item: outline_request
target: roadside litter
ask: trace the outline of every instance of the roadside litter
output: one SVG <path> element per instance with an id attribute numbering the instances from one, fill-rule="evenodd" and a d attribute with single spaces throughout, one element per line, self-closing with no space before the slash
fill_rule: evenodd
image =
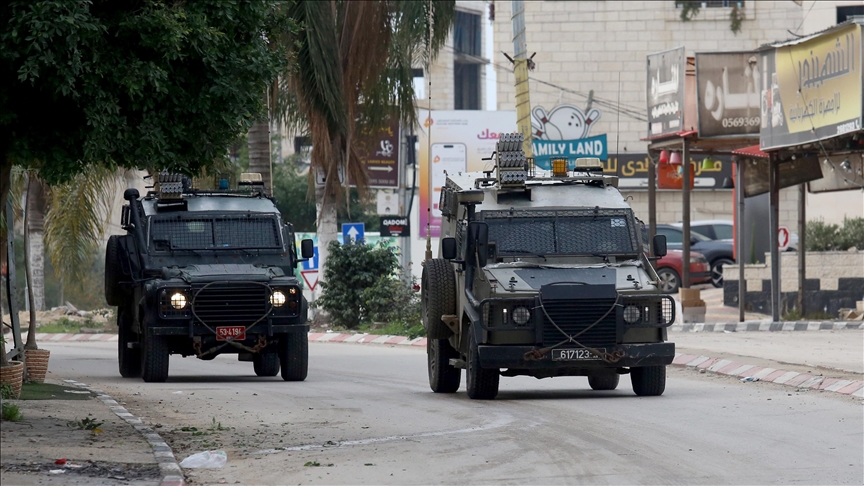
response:
<path id="1" fill-rule="evenodd" d="M 760 381 L 760 379 L 752 376 L 750 376 L 740 379 L 740 381 L 745 382 L 755 382 Z"/>
<path id="2" fill-rule="evenodd" d="M 215 450 L 213 451 L 206 451 L 194 454 L 180 462 L 179 466 L 183 468 L 221 468 L 227 463 L 227 456 L 225 452 L 221 450 Z"/>

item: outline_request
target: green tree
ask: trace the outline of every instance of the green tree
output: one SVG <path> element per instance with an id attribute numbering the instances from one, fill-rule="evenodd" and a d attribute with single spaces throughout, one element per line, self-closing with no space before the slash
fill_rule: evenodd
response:
<path id="1" fill-rule="evenodd" d="M 39 168 L 40 177 L 49 185 L 67 181 L 91 166 L 162 169 L 193 174 L 225 157 L 227 147 L 240 136 L 265 109 L 261 94 L 285 65 L 285 51 L 267 41 L 294 28 L 284 23 L 279 2 L 265 0 L 234 2 L 220 0 L 115 2 L 108 0 L 20 0 L 0 3 L 0 209 L 6 206 L 12 165 Z M 5 221 L 0 230 L 5 242 Z"/>
<path id="2" fill-rule="evenodd" d="M 370 133 L 374 128 L 381 127 L 388 116 L 399 116 L 404 124 L 416 122 L 415 94 L 413 88 L 413 68 L 425 62 L 427 53 L 436 54 L 447 38 L 455 15 L 455 1 L 434 1 L 383 0 L 362 2 L 309 0 L 299 0 L 289 7 L 289 15 L 303 27 L 291 45 L 298 65 L 280 82 L 278 119 L 290 127 L 308 130 L 313 146 L 311 157 L 312 169 L 325 175 L 325 187 L 316 188 L 317 226 L 319 241 L 319 262 L 326 262 L 330 242 L 336 240 L 338 201 L 349 191 L 338 175 L 343 172 L 362 194 L 366 195 L 366 178 L 356 153 L 357 133 Z M 430 38 L 430 20 L 433 26 Z"/>

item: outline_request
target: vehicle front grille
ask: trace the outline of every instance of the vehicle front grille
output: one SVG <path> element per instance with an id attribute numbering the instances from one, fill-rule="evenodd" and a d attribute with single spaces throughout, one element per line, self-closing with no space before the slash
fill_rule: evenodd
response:
<path id="1" fill-rule="evenodd" d="M 615 303 L 615 299 L 586 299 L 584 300 L 556 300 L 543 302 L 546 311 L 543 315 L 543 344 L 547 346 L 556 344 L 568 338 L 549 321 L 549 317 L 568 335 L 572 336 L 586 329 L 603 316 L 603 320 L 579 336 L 574 339 L 586 347 L 610 347 L 616 345 L 616 309 L 609 310 Z M 573 343 L 568 343 L 562 347 L 579 347 Z"/>
<path id="2" fill-rule="evenodd" d="M 195 286 L 194 309 L 197 316 L 205 323 L 211 326 L 234 325 L 251 325 L 270 311 L 269 292 L 267 287 L 259 284 L 239 282 L 219 282 L 206 285 Z"/>

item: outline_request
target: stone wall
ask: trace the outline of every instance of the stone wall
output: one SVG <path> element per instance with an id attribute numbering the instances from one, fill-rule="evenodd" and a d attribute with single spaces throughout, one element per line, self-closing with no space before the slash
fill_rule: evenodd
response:
<path id="1" fill-rule="evenodd" d="M 864 251 L 848 251 L 846 252 L 808 252 L 806 256 L 805 277 L 805 311 L 810 312 L 823 311 L 835 316 L 840 308 L 855 308 L 855 301 L 864 300 Z M 745 310 L 770 313 L 771 297 L 771 276 L 770 255 L 766 255 L 767 264 L 745 265 Z M 796 306 L 798 285 L 798 252 L 782 252 L 780 265 L 781 309 L 791 309 Z M 738 265 L 726 265 L 724 269 L 724 305 L 738 307 Z"/>

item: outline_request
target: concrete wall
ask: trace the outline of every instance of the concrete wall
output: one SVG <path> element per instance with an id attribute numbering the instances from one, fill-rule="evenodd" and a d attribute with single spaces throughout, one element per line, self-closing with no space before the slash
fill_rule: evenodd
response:
<path id="1" fill-rule="evenodd" d="M 855 308 L 855 301 L 864 300 L 864 251 L 849 251 L 845 252 L 809 252 L 806 256 L 806 278 L 804 286 L 805 309 L 806 313 L 823 312 L 836 316 L 840 308 Z M 770 256 L 766 256 L 767 264 L 745 265 L 745 309 L 770 314 L 771 296 L 771 275 Z M 781 256 L 781 290 L 781 310 L 788 310 L 796 307 L 798 286 L 797 263 L 798 254 L 794 252 L 783 252 Z M 724 305 L 737 307 L 739 282 L 737 265 L 726 265 L 724 269 Z"/>

